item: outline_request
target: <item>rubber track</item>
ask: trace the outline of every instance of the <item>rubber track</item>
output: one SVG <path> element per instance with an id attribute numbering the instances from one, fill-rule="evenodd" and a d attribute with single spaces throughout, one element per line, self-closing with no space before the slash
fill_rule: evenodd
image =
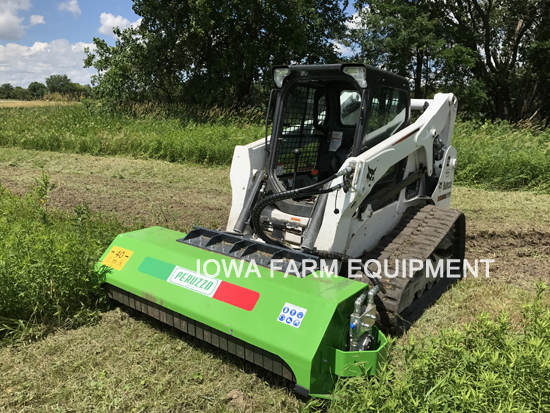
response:
<path id="1" fill-rule="evenodd" d="M 399 323 L 399 317 L 395 317 L 395 313 L 401 313 L 411 306 L 416 298 L 416 293 L 423 292 L 425 288 L 433 283 L 434 279 L 426 280 L 424 271 L 417 271 L 412 278 L 408 277 L 409 271 L 406 267 L 407 277 L 403 277 L 402 260 L 417 259 L 424 261 L 434 252 L 447 233 L 455 227 L 456 233 L 453 242 L 453 258 L 464 259 L 465 222 L 464 215 L 458 210 L 447 208 L 441 208 L 431 205 L 412 208 L 408 211 L 400 222 L 390 233 L 383 237 L 376 247 L 360 258 L 365 262 L 371 259 L 379 261 L 382 265 L 382 273 L 384 273 L 384 260 L 388 260 L 388 273 L 392 275 L 395 271 L 395 260 L 399 260 L 399 272 L 397 277 L 393 278 L 384 277 L 380 280 L 386 289 L 386 294 L 379 293 L 376 300 L 377 307 L 384 329 L 390 329 Z M 368 268 L 372 272 L 378 272 L 377 264 L 370 263 Z M 362 281 L 372 285 L 372 281 L 364 275 Z"/>

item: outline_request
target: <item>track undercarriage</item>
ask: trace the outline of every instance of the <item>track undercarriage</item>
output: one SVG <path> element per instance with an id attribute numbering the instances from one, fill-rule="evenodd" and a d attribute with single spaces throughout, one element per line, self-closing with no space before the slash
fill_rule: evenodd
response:
<path id="1" fill-rule="evenodd" d="M 375 260 L 381 264 L 382 274 L 387 268 L 387 274 L 383 274 L 380 280 L 386 291 L 384 294 L 380 293 L 375 299 L 381 327 L 385 330 L 394 333 L 401 332 L 407 325 L 407 319 L 415 310 L 420 311 L 430 304 L 429 299 L 418 307 L 426 290 L 430 290 L 434 284 L 443 280 L 462 278 L 462 260 L 464 259 L 465 217 L 460 211 L 447 208 L 438 208 L 432 205 L 410 209 L 398 225 L 380 241 L 375 249 L 361 257 L 362 261 Z M 425 262 L 430 260 L 434 269 L 441 262 L 442 271 L 435 278 L 432 274 L 426 275 L 426 265 L 412 274 L 408 265 L 410 259 L 416 259 Z M 370 263 L 368 267 L 372 274 L 380 270 L 376 264 Z M 364 274 L 361 281 L 373 285 L 373 280 Z M 458 260 L 449 266 L 455 271 L 448 273 L 448 259 Z M 383 266 L 386 261 L 387 267 Z"/>

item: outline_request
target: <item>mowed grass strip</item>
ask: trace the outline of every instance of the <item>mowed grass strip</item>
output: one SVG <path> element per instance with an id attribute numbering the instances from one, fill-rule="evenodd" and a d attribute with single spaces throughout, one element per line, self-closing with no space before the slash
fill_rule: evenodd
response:
<path id="1" fill-rule="evenodd" d="M 52 334 L 37 342 L 0 348 L 0 410 L 75 410 L 126 411 L 131 409 L 153 411 L 290 411 L 307 410 L 353 411 L 357 410 L 422 411 L 449 409 L 453 411 L 471 411 L 478 405 L 486 411 L 498 407 L 497 400 L 504 400 L 507 406 L 519 406 L 525 411 L 545 408 L 546 388 L 538 389 L 540 381 L 548 379 L 544 365 L 548 352 L 544 326 L 548 318 L 543 308 L 537 317 L 524 318 L 521 313 L 522 306 L 536 301 L 534 280 L 528 285 L 501 280 L 497 272 L 490 280 L 469 278 L 448 291 L 395 345 L 390 363 L 378 378 L 366 382 L 361 379 L 341 382 L 337 399 L 328 405 L 314 400 L 307 405 L 290 392 L 285 383 L 205 345 L 175 333 L 151 321 L 143 321 L 138 314 L 117 311 L 105 313 L 97 324 Z M 228 168 L 187 167 L 154 161 L 148 162 L 158 167 L 145 168 L 145 161 L 120 158 L 99 158 L 86 155 L 53 154 L 57 157 L 48 161 L 48 152 L 13 150 L 12 155 L 1 159 L 9 165 L 16 159 L 21 169 L 34 169 L 36 178 L 40 178 L 40 169 L 57 169 L 68 177 L 73 173 L 83 175 L 96 175 L 124 184 L 113 171 L 121 171 L 145 182 L 152 181 L 160 188 L 166 178 L 181 182 L 201 175 L 202 182 L 229 199 L 226 182 L 218 181 Z M 545 212 L 549 195 L 489 192 L 476 189 L 455 188 L 453 206 L 464 208 L 473 227 L 489 218 L 498 229 L 507 218 L 517 217 L 516 224 L 547 226 Z M 76 232 L 79 214 L 65 215 L 49 210 L 50 226 Z M 75 315 L 89 314 L 80 324 L 98 319 L 90 316 L 97 304 L 89 302 L 84 313 L 75 306 L 65 316 L 64 323 L 58 324 L 54 316 L 52 325 L 76 326 Z M 36 203 L 38 193 L 32 191 L 35 195 L 29 210 L 34 218 L 30 222 L 42 236 L 43 202 Z M 477 322 L 477 316 L 483 312 L 496 314 L 503 310 L 511 314 L 507 320 L 502 317 L 492 321 L 486 317 Z M 26 208 L 16 196 L 7 201 L 14 202 L 9 220 Z M 29 242 L 25 256 L 34 256 L 42 247 Z M 529 320 L 542 320 L 544 328 L 534 329 Z M 42 283 L 43 297 L 49 298 L 50 289 L 47 283 Z M 515 371 L 529 372 L 530 381 L 522 379 Z M 516 370 L 508 366 L 510 357 L 516 357 Z M 65 241 L 82 242 L 81 238 L 64 236 Z M 529 336 L 517 335 L 523 329 L 532 329 Z M 475 392 L 472 396 L 460 400 L 467 391 Z M 548 298 L 543 295 L 540 303 L 547 306 Z M 16 274 L 23 280 L 27 274 L 23 271 Z M 34 274 L 41 275 L 38 261 Z M 496 361 L 490 358 L 495 352 L 499 354 Z M 56 271 L 47 268 L 50 276 Z M 12 166 L 13 175 L 19 169 Z M 55 197 L 55 188 L 49 195 Z"/>
<path id="2" fill-rule="evenodd" d="M 0 108 L 26 108 L 33 107 L 56 106 L 64 106 L 76 104 L 78 102 L 60 101 L 54 101 L 38 100 L 28 101 L 6 100 L 0 100 Z"/>
<path id="3" fill-rule="evenodd" d="M 104 313 L 96 324 L 67 331 L 60 331 L 32 344 L 0 348 L 0 411 L 22 411 L 167 412 L 287 412 L 298 411 L 304 402 L 295 397 L 288 383 L 245 362 L 177 332 L 138 314 L 117 309 Z"/>
<path id="4" fill-rule="evenodd" d="M 214 220 L 219 225 L 225 223 L 231 202 L 231 185 L 229 179 L 230 168 L 226 166 L 209 167 L 193 164 L 181 164 L 155 160 L 136 160 L 121 156 L 109 157 L 30 150 L 13 147 L 0 150 L 0 182 L 19 193 L 26 192 L 43 170 L 50 175 L 57 188 L 50 194 L 54 205 L 68 207 L 70 211 L 80 201 L 89 203 L 93 210 L 94 204 L 105 205 L 112 201 L 112 209 L 102 209 L 103 212 L 114 210 L 117 204 L 134 205 L 134 215 L 125 218 L 144 217 L 148 225 L 167 225 L 166 219 L 159 219 L 150 206 L 170 208 L 173 220 L 180 222 L 180 228 L 188 229 L 195 224 L 210 226 Z M 524 191 L 491 191 L 454 185 L 451 206 L 464 212 L 467 218 L 468 233 L 473 234 L 482 231 L 506 232 L 550 228 L 550 195 Z M 73 189 L 81 195 L 72 198 L 72 203 L 64 204 L 59 202 L 64 189 Z M 173 202 L 180 197 L 183 202 Z M 97 203 L 101 197 L 103 204 Z"/>

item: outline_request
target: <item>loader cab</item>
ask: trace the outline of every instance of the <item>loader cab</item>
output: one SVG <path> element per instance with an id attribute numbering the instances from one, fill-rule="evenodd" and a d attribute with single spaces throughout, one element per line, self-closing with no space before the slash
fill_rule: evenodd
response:
<path id="1" fill-rule="evenodd" d="M 367 65 L 357 64 L 336 64 L 332 65 L 311 65 L 281 66 L 273 68 L 273 79 L 277 89 L 277 99 L 274 111 L 268 168 L 268 191 L 275 193 L 305 187 L 325 179 L 338 171 L 349 156 L 356 156 L 374 146 L 408 125 L 409 121 L 409 88 L 406 79 Z M 302 216 L 310 216 L 313 205 L 313 199 L 279 201 L 277 207 L 285 212 Z M 384 181 L 394 180 L 399 168 L 394 168 Z"/>

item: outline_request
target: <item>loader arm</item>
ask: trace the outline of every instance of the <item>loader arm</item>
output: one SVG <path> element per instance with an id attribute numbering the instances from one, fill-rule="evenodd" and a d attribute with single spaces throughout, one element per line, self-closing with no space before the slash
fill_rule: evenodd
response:
<path id="1" fill-rule="evenodd" d="M 320 250 L 330 250 L 356 257 L 378 243 L 379 239 L 393 228 L 404 211 L 410 206 L 432 198 L 433 192 L 419 190 L 418 194 L 408 200 L 405 195 L 406 187 L 387 188 L 387 191 L 399 191 L 399 199 L 391 210 L 396 217 L 382 223 L 384 230 L 370 231 L 367 222 L 372 216 L 370 205 L 380 197 L 370 198 L 371 202 L 366 205 L 362 203 L 368 198 L 376 183 L 387 173 L 388 169 L 402 160 L 407 158 L 407 168 L 402 182 L 406 182 L 408 175 L 418 171 L 424 172 L 416 178 L 423 181 L 425 177 L 432 177 L 437 180 L 437 188 L 442 179 L 452 185 L 456 164 L 456 150 L 450 145 L 457 107 L 456 98 L 451 94 L 438 94 L 431 100 L 426 101 L 430 105 L 417 121 L 370 149 L 355 157 L 349 157 L 341 168 L 350 166 L 354 168 L 351 189 L 347 193 L 341 190 L 329 194 L 327 204 L 332 206 L 325 211 L 323 223 L 319 232 L 322 236 L 317 238 L 315 247 Z M 434 140 L 438 136 L 445 145 L 446 157 L 440 162 L 432 162 L 433 154 Z M 438 206 L 450 207 L 450 196 L 441 199 L 438 191 L 433 203 Z M 365 238 L 368 231 L 370 239 L 365 243 L 363 239 L 360 246 L 355 246 L 352 242 L 353 238 Z M 342 183 L 341 177 L 332 184 Z M 335 209 L 340 210 L 341 214 L 334 214 Z M 445 165 L 445 174 L 440 178 Z M 449 195 L 452 190 L 446 186 Z"/>

